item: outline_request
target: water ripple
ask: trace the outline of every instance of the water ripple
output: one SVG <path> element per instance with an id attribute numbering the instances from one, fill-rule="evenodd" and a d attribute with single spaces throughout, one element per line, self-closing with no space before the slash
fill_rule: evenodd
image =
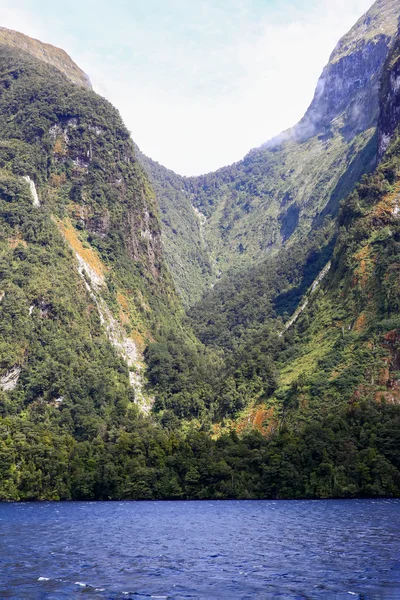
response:
<path id="1" fill-rule="evenodd" d="M 282 502 L 156 502 L 0 504 L 0 598 L 16 600 L 60 600 L 74 598 L 118 600 L 129 598 L 133 600 L 240 599 L 312 600 L 317 599 L 396 600 L 400 599 L 400 501 L 358 501 Z"/>

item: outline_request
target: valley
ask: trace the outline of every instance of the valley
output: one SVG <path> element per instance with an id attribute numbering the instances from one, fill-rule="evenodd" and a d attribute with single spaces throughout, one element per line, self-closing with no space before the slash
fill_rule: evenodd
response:
<path id="1" fill-rule="evenodd" d="M 400 493 L 400 58 L 399 7 L 396 0 L 378 0 L 337 45 L 319 81 L 310 109 L 296 126 L 251 152 L 240 162 L 200 177 L 182 177 L 145 156 L 132 139 L 117 110 L 91 88 L 90 80 L 64 51 L 3 28 L 0 32 L 0 500 L 219 499 L 398 497 Z"/>

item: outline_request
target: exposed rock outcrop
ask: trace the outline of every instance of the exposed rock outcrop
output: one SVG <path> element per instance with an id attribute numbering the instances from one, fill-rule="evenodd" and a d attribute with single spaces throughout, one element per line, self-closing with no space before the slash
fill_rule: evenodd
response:
<path id="1" fill-rule="evenodd" d="M 294 139 L 303 142 L 316 135 L 328 135 L 331 128 L 338 128 L 348 140 L 377 123 L 379 108 L 379 94 L 382 71 L 397 31 L 397 26 L 400 14 L 400 6 L 397 0 L 378 0 L 371 8 L 338 43 L 318 82 L 312 103 L 301 121 L 292 129 L 285 132 L 266 145 L 270 147 L 289 139 Z"/>
<path id="2" fill-rule="evenodd" d="M 11 369 L 4 375 L 0 379 L 0 388 L 4 391 L 13 391 L 16 387 L 18 383 L 21 372 L 21 367 L 16 366 Z"/>
<path id="3" fill-rule="evenodd" d="M 154 402 L 144 394 L 144 386 L 143 367 L 140 354 L 134 341 L 126 335 L 125 331 L 119 322 L 115 319 L 101 294 L 101 289 L 105 286 L 104 278 L 98 275 L 90 265 L 76 252 L 75 253 L 78 263 L 78 271 L 84 282 L 86 288 L 90 296 L 95 303 L 97 307 L 100 319 L 109 340 L 119 354 L 125 361 L 130 370 L 129 377 L 130 383 L 135 393 L 135 401 L 144 413 L 149 413 Z"/>

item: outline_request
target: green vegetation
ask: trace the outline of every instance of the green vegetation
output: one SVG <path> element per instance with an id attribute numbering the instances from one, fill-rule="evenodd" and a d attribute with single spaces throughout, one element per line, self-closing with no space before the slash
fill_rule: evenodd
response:
<path id="1" fill-rule="evenodd" d="M 0 263 L 1 267 L 0 288 L 0 379 L 15 371 L 19 377 L 17 388 L 0 392 L 5 411 L 22 412 L 28 407 L 59 401 L 66 419 L 73 421 L 76 435 L 90 422 L 95 431 L 101 428 L 106 414 L 112 414 L 117 404 L 136 413 L 138 399 L 129 383 L 129 371 L 117 344 L 130 343 L 135 363 L 132 370 L 141 368 L 141 353 L 148 342 L 165 326 L 191 339 L 182 322 L 183 314 L 162 258 L 159 226 L 153 191 L 135 157 L 133 145 L 117 111 L 93 92 L 76 87 L 54 68 L 25 54 L 0 46 Z M 41 206 L 34 206 L 25 175 L 36 183 Z M 79 276 L 75 252 L 86 263 L 85 271 Z"/>
<path id="2" fill-rule="evenodd" d="M 370 127 L 350 141 L 337 129 L 326 139 L 316 136 L 301 144 L 292 140 L 271 149 L 267 146 L 253 151 L 242 161 L 213 173 L 195 178 L 183 178 L 147 159 L 139 158 L 154 184 L 162 215 L 163 243 L 167 262 L 177 287 L 187 306 L 194 306 L 214 283 L 239 270 L 245 271 L 272 258 L 282 247 L 300 243 L 314 229 L 322 225 L 327 215 L 336 216 L 340 200 L 347 196 L 364 173 L 372 171 L 376 160 L 376 142 L 375 127 Z M 199 217 L 202 224 L 199 231 Z"/>
<path id="3" fill-rule="evenodd" d="M 137 149 L 138 158 L 143 167 L 148 174 L 156 195 L 160 214 L 164 256 L 173 276 L 176 288 L 185 306 L 191 306 L 200 300 L 203 292 L 211 283 L 213 270 L 210 260 L 207 244 L 204 238 L 204 218 L 201 214 L 194 211 L 191 202 L 191 197 L 186 187 L 186 180 L 178 175 L 148 158 Z"/>
<path id="4" fill-rule="evenodd" d="M 116 410 L 101 435 L 78 439 L 68 431 L 68 425 L 62 417 L 52 414 L 49 406 L 34 414 L 0 419 L 0 445 L 1 463 L 0 498 L 4 500 L 108 499 L 177 499 L 320 498 L 335 497 L 339 498 L 393 496 L 400 495 L 400 470 L 399 455 L 400 407 L 361 403 L 312 421 L 292 432 L 284 428 L 269 441 L 256 431 L 240 437 L 233 433 L 213 441 L 206 432 L 195 432 L 185 435 L 130 418 Z"/>

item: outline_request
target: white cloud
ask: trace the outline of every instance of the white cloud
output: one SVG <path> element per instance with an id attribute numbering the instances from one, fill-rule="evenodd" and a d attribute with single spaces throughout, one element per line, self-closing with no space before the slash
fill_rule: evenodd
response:
<path id="1" fill-rule="evenodd" d="M 171 9 L 171 16 L 156 24 L 150 19 L 147 27 L 130 18 L 105 40 L 106 52 L 101 49 L 101 40 L 89 52 L 74 34 L 54 25 L 52 29 L 25 12 L 0 9 L 1 25 L 15 28 L 65 47 L 89 74 L 96 90 L 111 100 L 119 109 L 136 142 L 151 157 L 183 174 L 194 174 L 212 170 L 239 159 L 252 147 L 259 145 L 300 119 L 312 98 L 317 79 L 338 40 L 371 5 L 371 0 L 310 0 L 297 9 L 294 0 L 281 1 L 278 11 L 259 6 L 257 0 L 204 0 L 196 4 L 196 10 L 189 10 L 184 0 L 165 0 Z M 181 30 L 173 15 L 182 15 Z M 252 7 L 258 10 L 256 19 L 252 13 Z M 129 7 L 134 11 L 135 2 Z"/>

